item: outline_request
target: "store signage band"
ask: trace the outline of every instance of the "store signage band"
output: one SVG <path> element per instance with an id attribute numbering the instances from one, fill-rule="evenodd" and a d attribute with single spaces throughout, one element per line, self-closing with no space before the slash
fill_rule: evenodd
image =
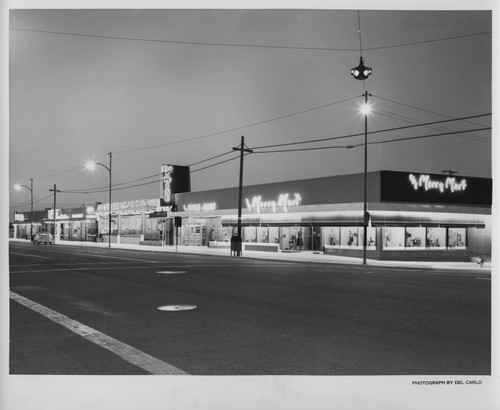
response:
<path id="1" fill-rule="evenodd" d="M 208 211 L 212 211 L 217 209 L 216 203 L 212 202 L 213 203 L 192 204 L 188 204 L 183 206 L 183 210 L 186 212 L 191 212 Z"/>
<path id="2" fill-rule="evenodd" d="M 152 199 L 153 200 L 144 199 L 142 200 L 134 200 L 115 203 L 112 203 L 111 207 L 112 211 L 135 210 L 144 210 L 152 208 L 157 208 L 159 204 L 158 200 Z M 97 212 L 109 212 L 109 204 L 99 204 L 97 208 Z"/>
<path id="3" fill-rule="evenodd" d="M 458 192 L 464 192 L 467 187 L 467 180 L 462 178 L 459 182 L 455 177 L 448 177 L 444 180 L 432 179 L 430 175 L 426 174 L 422 174 L 418 177 L 413 174 L 409 174 L 409 180 L 413 187 L 416 191 L 422 188 L 426 191 L 437 190 L 442 193 L 446 191 L 451 193 Z"/>
<path id="4" fill-rule="evenodd" d="M 274 212 L 275 214 L 280 207 L 283 212 L 288 212 L 289 207 L 295 207 L 300 205 L 302 200 L 300 193 L 295 193 L 293 198 L 291 198 L 289 193 L 279 195 L 278 200 L 263 201 L 261 196 L 255 196 L 250 200 L 246 197 L 246 204 L 249 211 L 255 210 L 258 213 L 260 213 L 262 209 L 272 209 L 273 214 Z"/>

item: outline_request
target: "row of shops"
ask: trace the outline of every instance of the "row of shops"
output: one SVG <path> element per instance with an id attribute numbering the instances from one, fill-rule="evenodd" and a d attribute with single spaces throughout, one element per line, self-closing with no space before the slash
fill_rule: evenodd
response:
<path id="1" fill-rule="evenodd" d="M 107 204 L 71 209 L 57 209 L 54 217 L 52 210 L 16 213 L 14 224 L 14 237 L 28 237 L 40 230 L 55 232 L 56 240 L 79 241 L 108 241 L 111 234 L 111 243 L 140 244 L 146 246 L 197 246 L 228 247 L 240 223 L 243 249 L 267 252 L 296 252 L 305 251 L 348 256 L 361 256 L 364 246 L 364 174 L 354 174 L 249 186 L 243 187 L 243 202 L 241 218 L 238 222 L 238 206 L 239 192 L 238 187 L 198 192 L 176 192 L 168 189 L 168 198 L 144 199 L 113 203 Z M 491 257 L 491 219 L 492 179 L 387 171 L 379 171 L 367 174 L 367 257 L 376 259 L 411 260 L 468 260 L 473 256 Z"/>

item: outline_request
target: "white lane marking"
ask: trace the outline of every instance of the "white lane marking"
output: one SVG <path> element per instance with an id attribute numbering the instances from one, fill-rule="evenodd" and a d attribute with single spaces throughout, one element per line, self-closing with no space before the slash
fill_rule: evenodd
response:
<path id="1" fill-rule="evenodd" d="M 72 254 L 79 255 L 95 257 L 107 258 L 123 260 L 136 261 L 150 263 L 154 263 L 156 262 L 142 259 L 137 259 L 120 257 L 103 255 L 93 254 L 77 253 L 73 252 Z"/>
<path id="2" fill-rule="evenodd" d="M 187 375 L 187 373 L 171 365 L 153 357 L 131 346 L 117 340 L 107 335 L 87 326 L 53 310 L 41 305 L 22 296 L 10 291 L 10 298 L 42 315 L 101 347 L 109 350 L 128 362 L 133 364 L 154 375 Z"/>
<path id="3" fill-rule="evenodd" d="M 23 256 L 36 257 L 46 259 L 50 259 L 50 258 L 43 256 L 29 254 L 25 254 L 13 252 L 10 252 L 11 254 Z"/>

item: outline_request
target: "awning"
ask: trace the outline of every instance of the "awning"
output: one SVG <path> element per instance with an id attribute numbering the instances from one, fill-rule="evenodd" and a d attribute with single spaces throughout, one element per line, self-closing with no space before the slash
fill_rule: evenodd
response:
<path id="1" fill-rule="evenodd" d="M 242 226 L 364 226 L 363 211 L 335 212 L 327 212 L 288 213 L 282 214 L 246 214 L 242 215 L 241 222 Z M 485 215 L 417 212 L 374 211 L 370 212 L 370 226 L 413 226 L 432 227 L 445 226 L 460 227 L 472 227 L 485 228 Z M 236 215 L 226 215 L 221 217 L 223 226 L 238 226 L 238 219 Z"/>

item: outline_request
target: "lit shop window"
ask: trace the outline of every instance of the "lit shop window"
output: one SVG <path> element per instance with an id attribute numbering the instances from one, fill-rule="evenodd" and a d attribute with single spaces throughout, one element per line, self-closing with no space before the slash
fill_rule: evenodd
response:
<path id="1" fill-rule="evenodd" d="M 257 242 L 257 227 L 243 227 L 242 233 L 243 241 L 246 242 Z"/>
<path id="2" fill-rule="evenodd" d="M 358 236 L 358 228 L 354 226 L 355 227 L 341 227 L 340 230 L 340 245 L 343 246 L 354 247 L 358 246 L 359 239 Z"/>
<path id="3" fill-rule="evenodd" d="M 406 228 L 406 242 L 405 240 L 406 247 L 415 248 L 425 248 L 426 242 L 425 240 L 426 236 L 426 228 L 422 227 L 413 227 L 409 228 Z"/>
<path id="4" fill-rule="evenodd" d="M 404 248 L 405 244 L 405 227 L 384 227 L 383 240 L 383 245 L 384 249 L 399 249 Z"/>
<path id="5" fill-rule="evenodd" d="M 258 227 L 257 230 L 257 242 L 260 243 L 269 243 L 269 228 L 267 227 Z"/>
<path id="6" fill-rule="evenodd" d="M 464 228 L 449 228 L 448 231 L 448 244 L 449 248 L 460 248 L 465 249 L 466 245 L 466 229 Z"/>
<path id="7" fill-rule="evenodd" d="M 426 248 L 446 248 L 446 228 L 427 228 L 426 244 Z"/>
<path id="8" fill-rule="evenodd" d="M 326 242 L 322 245 L 325 246 L 325 245 L 332 246 L 340 246 L 340 227 L 332 227 L 330 228 L 325 228 L 324 232 L 323 237 Z"/>

